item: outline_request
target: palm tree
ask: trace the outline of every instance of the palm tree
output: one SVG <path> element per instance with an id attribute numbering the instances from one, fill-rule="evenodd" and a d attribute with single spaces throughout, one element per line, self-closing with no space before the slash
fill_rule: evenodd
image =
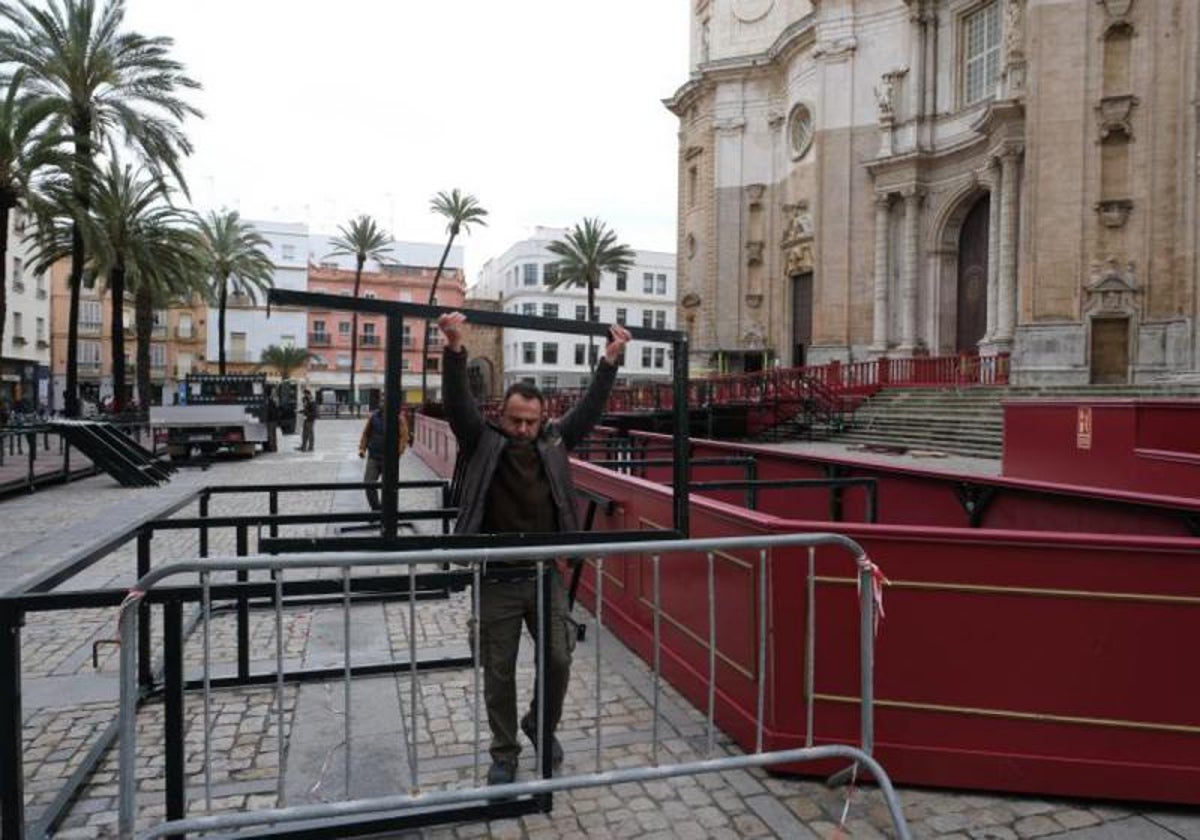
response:
<path id="1" fill-rule="evenodd" d="M 358 301 L 363 267 L 368 258 L 380 262 L 386 261 L 391 251 L 392 237 L 377 225 L 374 219 L 364 214 L 339 227 L 339 236 L 330 241 L 335 249 L 328 256 L 353 255 L 356 263 L 353 299 Z M 353 406 L 358 402 L 355 383 L 358 344 L 358 311 L 353 311 L 352 316 L 352 338 L 350 376 L 350 401 Z"/>
<path id="2" fill-rule="evenodd" d="M 270 345 L 261 352 L 261 366 L 275 368 L 279 373 L 281 379 L 289 379 L 293 370 L 303 367 L 313 355 L 307 348 L 288 346 Z"/>
<path id="3" fill-rule="evenodd" d="M 454 240 L 460 232 L 469 233 L 471 226 L 478 224 L 486 227 L 487 223 L 484 218 L 488 213 L 473 195 L 462 193 L 457 187 L 448 192 L 440 191 L 431 201 L 431 210 L 447 219 L 448 240 L 438 265 L 431 288 L 428 302 L 429 306 L 435 303 L 438 284 Z M 422 381 L 421 388 L 421 405 L 425 405 L 427 397 L 427 382 L 428 360 L 431 338 L 430 322 L 426 321 L 423 332 L 423 346 L 421 370 Z"/>
<path id="4" fill-rule="evenodd" d="M 595 291 L 599 285 L 602 271 L 615 273 L 626 271 L 634 264 L 635 253 L 630 247 L 617 241 L 617 235 L 597 218 L 585 218 L 581 224 L 577 224 L 560 239 L 549 244 L 546 249 L 560 258 L 557 264 L 557 276 L 548 286 L 553 291 L 565 286 L 581 286 L 586 288 L 588 321 L 598 321 L 598 313 L 595 306 Z M 589 336 L 589 364 L 595 368 L 594 336 Z"/>
<path id="5" fill-rule="evenodd" d="M 7 304 L 7 235 L 10 213 L 26 201 L 35 173 L 47 166 L 59 165 L 64 161 L 54 146 L 59 141 L 52 126 L 45 126 L 52 113 L 52 105 L 45 100 L 32 99 L 21 95 L 24 73 L 19 71 L 12 77 L 0 108 L 0 347 L 3 343 Z"/>
<path id="6" fill-rule="evenodd" d="M 136 367 L 138 400 L 145 409 L 151 403 L 151 344 L 154 310 L 176 303 L 188 304 L 208 296 L 206 264 L 197 232 L 182 212 L 170 209 L 154 214 L 141 225 L 128 265 L 128 280 L 135 298 Z"/>
<path id="7" fill-rule="evenodd" d="M 139 265 L 148 261 L 144 252 L 148 245 L 144 240 L 147 229 L 179 220 L 179 213 L 169 205 L 169 190 L 163 180 L 111 158 L 105 171 L 96 177 L 90 194 L 90 210 L 81 219 L 85 243 L 90 256 L 86 269 L 104 280 L 110 297 L 111 315 L 111 350 L 114 399 L 114 410 L 120 411 L 126 391 L 124 308 L 129 274 L 137 269 L 153 271 L 155 267 Z M 137 368 L 140 382 L 144 371 L 148 381 L 149 372 L 139 358 Z M 145 403 L 146 392 L 139 387 L 139 398 Z"/>
<path id="8" fill-rule="evenodd" d="M 273 285 L 273 266 L 265 250 L 270 244 L 247 222 L 243 221 L 237 211 L 226 210 L 220 212 L 212 211 L 198 222 L 202 259 L 211 284 L 211 295 L 218 307 L 218 371 L 223 376 L 226 372 L 225 336 L 226 332 L 226 311 L 229 294 L 242 295 L 256 303 L 258 292 L 264 292 Z"/>
<path id="9" fill-rule="evenodd" d="M 200 116 L 200 112 L 177 95 L 182 88 L 199 88 L 198 84 L 184 74 L 182 65 L 168 56 L 173 39 L 122 32 L 125 11 L 124 0 L 111 0 L 100 9 L 97 0 L 48 0 L 44 8 L 28 0 L 14 0 L 0 4 L 0 17 L 11 25 L 0 33 L 0 61 L 26 70 L 29 93 L 53 102 L 53 112 L 62 119 L 69 132 L 72 155 L 71 177 L 76 210 L 88 208 L 87 177 L 97 149 L 118 135 L 140 150 L 150 168 L 169 171 L 183 184 L 178 159 L 191 152 L 191 145 L 178 124 L 189 115 Z M 69 416 L 78 414 L 77 367 L 79 296 L 86 256 L 82 230 L 77 223 L 71 233 L 70 299 L 67 358 L 66 409 Z"/>

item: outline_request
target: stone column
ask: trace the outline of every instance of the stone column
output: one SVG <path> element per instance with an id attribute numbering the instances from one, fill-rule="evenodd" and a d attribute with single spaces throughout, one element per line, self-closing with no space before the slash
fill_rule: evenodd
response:
<path id="1" fill-rule="evenodd" d="M 910 51 L 908 80 L 910 93 L 909 100 L 909 117 L 919 125 L 925 114 L 926 40 L 925 15 L 923 0 L 918 0 L 913 5 L 909 16 L 910 26 Z"/>
<path id="2" fill-rule="evenodd" d="M 913 353 L 918 347 L 917 330 L 917 314 L 919 267 L 919 225 L 918 221 L 921 193 L 915 186 L 903 192 L 905 209 L 904 232 L 904 245 L 905 257 L 903 269 L 902 292 L 902 311 L 901 352 Z"/>
<path id="3" fill-rule="evenodd" d="M 1001 172 L 998 160 L 994 158 L 988 164 L 991 186 L 989 204 L 989 231 L 987 277 L 986 329 L 984 343 L 989 344 L 995 339 L 997 330 L 997 314 L 1000 243 L 1000 194 Z"/>
<path id="4" fill-rule="evenodd" d="M 1001 156 L 1000 220 L 999 225 L 999 264 L 997 300 L 997 329 L 996 340 L 1008 345 L 1005 349 L 1010 349 L 1015 330 L 1016 314 L 1016 283 L 1017 187 L 1017 158 L 1020 153 L 1017 149 L 1007 149 Z"/>
<path id="5" fill-rule="evenodd" d="M 888 345 L 888 332 L 889 312 L 888 308 L 889 248 L 890 194 L 877 194 L 874 199 L 875 205 L 874 323 L 872 351 L 886 353 Z"/>

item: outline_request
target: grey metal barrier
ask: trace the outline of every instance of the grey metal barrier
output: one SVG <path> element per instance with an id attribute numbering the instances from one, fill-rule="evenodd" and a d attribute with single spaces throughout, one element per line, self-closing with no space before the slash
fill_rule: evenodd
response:
<path id="1" fill-rule="evenodd" d="M 183 818 L 183 811 L 139 836 L 145 840 L 194 832 L 230 831 L 255 826 L 275 826 L 342 817 L 376 815 L 425 807 L 450 806 L 523 796 L 545 797 L 557 791 L 778 764 L 844 758 L 853 762 L 847 773 L 863 766 L 877 781 L 899 838 L 910 838 L 896 793 L 884 769 L 873 758 L 873 656 L 881 573 L 856 542 L 839 534 L 818 534 L 608 542 L 595 544 L 391 552 L 301 553 L 283 556 L 212 557 L 169 564 L 150 571 L 139 580 L 120 608 L 119 837 L 133 840 L 136 826 L 137 672 L 138 605 L 163 579 L 187 573 L 200 575 L 204 653 L 202 683 L 205 816 Z M 481 671 L 478 632 L 473 634 L 474 726 L 474 788 L 449 790 L 422 790 L 417 745 L 419 678 L 416 655 L 415 598 L 409 600 L 409 722 L 411 791 L 407 794 L 311 805 L 287 805 L 283 795 L 285 741 L 282 620 L 284 576 L 288 570 L 340 569 L 344 591 L 344 662 L 346 791 L 348 797 L 351 766 L 351 715 L 350 574 L 358 566 L 407 568 L 411 591 L 415 592 L 417 566 L 456 563 L 473 582 L 472 617 L 479 626 L 481 573 L 492 563 L 496 569 L 516 561 L 536 561 L 538 632 L 537 644 L 537 756 L 543 779 L 479 788 Z M 601 633 L 597 631 L 595 646 L 595 772 L 550 779 L 550 732 L 545 716 L 545 651 L 550 606 L 546 563 L 561 559 L 593 559 L 596 568 L 595 619 L 603 626 L 603 563 L 608 555 L 649 554 L 653 579 L 653 706 L 650 767 L 605 770 L 602 766 Z M 278 807 L 242 813 L 212 814 L 210 675 L 209 648 L 212 572 L 268 571 L 275 590 L 277 748 L 279 752 Z M 663 555 L 680 552 L 705 554 L 708 604 L 707 758 L 668 766 L 659 764 L 659 702 L 661 690 L 661 606 L 660 563 Z M 824 545 L 845 548 L 856 563 L 859 579 L 861 714 L 860 746 L 812 744 L 815 635 L 813 586 L 815 549 Z M 747 755 L 715 757 L 716 663 L 715 556 L 719 551 L 758 550 L 758 658 L 755 753 Z M 808 547 L 809 612 L 805 643 L 806 747 L 763 752 L 771 549 L 798 546 Z"/>

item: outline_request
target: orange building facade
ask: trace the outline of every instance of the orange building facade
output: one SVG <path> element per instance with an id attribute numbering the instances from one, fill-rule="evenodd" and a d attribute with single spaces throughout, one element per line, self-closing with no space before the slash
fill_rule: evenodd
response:
<path id="1" fill-rule="evenodd" d="M 350 402 L 350 370 L 352 357 L 353 317 L 351 311 L 309 310 L 307 346 L 312 353 L 307 372 L 308 387 L 321 394 L 335 393 L 338 402 Z M 384 389 L 386 332 L 386 317 L 361 313 L 358 320 L 358 350 L 355 380 L 357 402 L 369 404 L 380 398 Z M 385 265 L 377 271 L 363 271 L 359 297 L 391 301 L 427 303 L 436 271 L 429 266 Z M 402 385 L 405 403 L 416 404 L 421 400 L 421 370 L 425 323 L 419 319 L 405 319 L 402 363 Z M 308 286 L 310 292 L 353 296 L 355 271 L 328 265 L 309 265 Z M 466 295 L 462 269 L 446 267 L 438 283 L 437 304 L 461 308 Z M 432 332 L 428 376 L 428 395 L 431 400 L 441 399 L 441 334 L 430 324 Z"/>
<path id="2" fill-rule="evenodd" d="M 156 310 L 151 338 L 151 392 L 148 400 L 136 394 L 136 342 L 133 298 L 127 295 L 124 312 L 127 399 L 153 404 L 172 404 L 179 382 L 194 369 L 199 369 L 204 362 L 207 310 L 202 303 Z M 100 405 L 113 396 L 111 339 L 112 329 L 110 297 L 102 286 L 81 289 L 78 337 L 78 389 L 84 404 Z M 51 408 L 62 409 L 65 403 L 66 371 L 69 317 L 69 260 L 62 260 L 51 269 Z"/>

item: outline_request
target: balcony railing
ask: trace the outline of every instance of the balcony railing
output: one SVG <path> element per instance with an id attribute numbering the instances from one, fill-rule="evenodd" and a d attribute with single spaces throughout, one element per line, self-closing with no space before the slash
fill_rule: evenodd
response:
<path id="1" fill-rule="evenodd" d="M 192 340 L 198 336 L 193 327 L 187 327 L 177 326 L 175 329 L 175 338 L 179 340 L 188 341 Z"/>
<path id="2" fill-rule="evenodd" d="M 49 347 L 49 341 L 43 338 L 38 338 L 36 344 L 39 349 L 45 349 Z"/>
<path id="3" fill-rule="evenodd" d="M 372 348 L 376 348 L 380 346 L 380 336 L 373 334 L 364 334 L 360 336 L 360 347 Z"/>
<path id="4" fill-rule="evenodd" d="M 77 365 L 80 373 L 86 374 L 99 375 L 101 368 L 101 363 L 98 361 L 79 361 Z"/>
<path id="5" fill-rule="evenodd" d="M 329 346 L 331 343 L 331 338 L 329 333 L 309 333 L 309 346 Z"/>
<path id="6" fill-rule="evenodd" d="M 24 336 L 18 335 L 14 335 L 12 338 L 12 343 L 16 346 L 22 346 L 27 344 L 27 340 Z"/>
<path id="7" fill-rule="evenodd" d="M 78 332 L 82 335 L 95 335 L 101 332 L 101 322 L 80 322 L 78 326 Z"/>
<path id="8" fill-rule="evenodd" d="M 166 338 L 167 336 L 168 330 L 166 325 L 156 325 L 152 327 L 151 334 L 152 338 Z"/>

